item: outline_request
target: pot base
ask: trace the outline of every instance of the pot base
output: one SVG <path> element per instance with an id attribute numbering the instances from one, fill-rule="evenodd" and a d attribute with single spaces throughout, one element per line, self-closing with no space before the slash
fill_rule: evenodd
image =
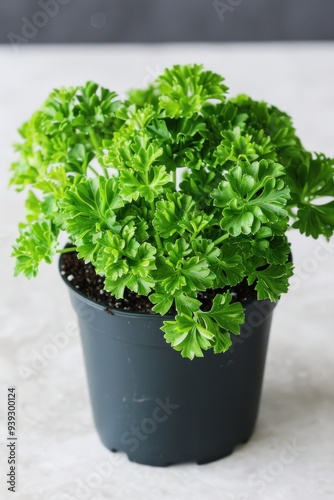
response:
<path id="1" fill-rule="evenodd" d="M 144 462 L 135 459 L 135 457 L 127 455 L 129 460 L 134 463 L 138 463 L 143 465 L 147 465 L 159 467 L 166 467 L 179 464 L 180 462 L 179 460 L 173 461 L 163 461 L 159 462 L 156 460 L 154 460 L 154 463 L 147 463 L 146 459 Z M 225 453 L 218 456 L 211 456 L 206 458 L 202 458 L 198 460 L 191 460 L 198 465 L 205 465 L 221 459 L 227 457 L 233 453 L 234 449 L 230 449 L 230 450 L 225 452 Z M 111 449 L 109 450 L 115 453 L 121 452 L 121 450 Z"/>
<path id="2" fill-rule="evenodd" d="M 170 460 L 160 457 L 159 461 L 156 456 L 152 462 L 148 462 L 148 458 L 139 457 L 130 453 L 125 449 L 110 448 L 104 443 L 103 443 L 111 452 L 116 453 L 125 453 L 127 457 L 131 462 L 138 463 L 143 465 L 147 465 L 159 467 L 167 467 L 172 465 L 176 465 L 180 463 L 185 463 L 190 461 L 195 463 L 198 465 L 205 465 L 217 461 L 226 457 L 232 454 L 235 448 L 239 447 L 247 443 L 250 439 L 253 433 L 252 431 L 251 435 L 244 439 L 239 443 L 232 448 L 221 450 L 219 454 L 214 455 L 202 456 L 199 459 L 193 458 L 190 460 L 185 460 L 181 462 L 178 454 L 175 458 L 175 460 Z"/>

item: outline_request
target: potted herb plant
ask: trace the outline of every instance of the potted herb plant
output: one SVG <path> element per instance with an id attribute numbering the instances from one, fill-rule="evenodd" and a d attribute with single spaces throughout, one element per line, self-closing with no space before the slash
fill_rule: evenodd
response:
<path id="1" fill-rule="evenodd" d="M 287 292 L 289 278 L 294 272 L 286 233 L 291 226 L 316 239 L 321 234 L 331 238 L 334 227 L 334 161 L 321 154 L 314 155 L 304 149 L 288 115 L 275 107 L 243 95 L 228 99 L 223 77 L 196 65 L 169 68 L 145 89 L 130 92 L 126 100 L 119 100 L 116 94 L 91 82 L 82 87 L 54 89 L 44 104 L 20 130 L 23 140 L 17 145 L 18 159 L 12 166 L 12 184 L 19 190 L 27 190 L 27 221 L 22 225 L 13 253 L 16 258 L 15 272 L 34 277 L 42 260 L 48 263 L 60 252 L 60 270 L 79 318 L 83 348 L 96 427 L 103 442 L 109 449 L 125 451 L 131 460 L 152 465 L 164 465 L 185 461 L 207 462 L 225 456 L 252 435 L 257 415 L 272 311 L 281 294 Z M 60 233 L 66 233 L 69 243 L 65 248 L 59 248 Z"/>

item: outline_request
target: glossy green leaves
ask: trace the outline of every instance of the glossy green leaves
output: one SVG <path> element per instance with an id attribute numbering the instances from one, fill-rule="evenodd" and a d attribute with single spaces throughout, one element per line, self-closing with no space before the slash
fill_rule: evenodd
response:
<path id="1" fill-rule="evenodd" d="M 255 289 L 258 291 L 258 298 L 261 300 L 269 298 L 272 302 L 276 302 L 282 294 L 287 292 L 289 284 L 288 280 L 292 275 L 293 264 L 288 262 L 288 263 L 280 265 L 270 265 L 266 269 L 256 270 L 248 276 L 248 283 L 252 284 L 256 281 Z"/>
<path id="2" fill-rule="evenodd" d="M 287 212 L 284 208 L 289 198 L 289 190 L 285 185 L 283 179 L 276 179 L 284 174 L 283 167 L 277 163 L 261 160 L 260 162 L 248 163 L 235 166 L 229 172 L 224 175 L 225 179 L 212 194 L 215 206 L 223 208 L 222 212 L 221 227 L 233 236 L 237 236 L 241 234 L 254 234 L 260 229 L 262 224 L 275 222 L 288 216 Z"/>
<path id="3" fill-rule="evenodd" d="M 163 191 L 165 186 L 168 185 L 170 181 L 170 177 L 164 166 L 154 166 L 147 172 L 136 172 L 132 169 L 122 170 L 120 174 L 121 186 L 121 194 L 124 199 L 128 201 L 137 200 L 142 197 L 151 204 Z"/>
<path id="4" fill-rule="evenodd" d="M 208 260 L 195 255 L 192 249 L 185 239 L 182 238 L 175 241 L 175 243 L 167 242 L 165 246 L 167 256 L 157 258 L 158 268 L 155 274 L 156 281 L 165 292 L 171 296 L 181 293 L 186 293 L 191 294 L 212 287 L 215 276 L 211 270 Z"/>
<path id="5" fill-rule="evenodd" d="M 206 212 L 198 210 L 195 203 L 191 197 L 180 193 L 175 192 L 173 193 L 167 193 L 166 198 L 168 199 L 156 202 L 156 209 L 155 216 L 153 220 L 153 225 L 162 237 L 167 238 L 176 234 L 176 233 L 181 235 L 187 232 L 191 234 L 192 239 L 194 239 L 196 235 L 212 225 L 212 215 L 207 215 Z"/>
<path id="6" fill-rule="evenodd" d="M 292 226 L 315 238 L 322 234 L 329 238 L 334 232 L 334 160 L 321 154 L 313 155 L 304 149 L 289 116 L 275 107 L 243 95 L 227 100 L 224 78 L 195 64 L 168 68 L 145 89 L 131 91 L 126 100 L 118 100 L 116 93 L 89 81 L 83 86 L 55 89 L 44 103 L 20 129 L 21 142 L 16 145 L 17 159 L 13 164 L 11 184 L 18 190 L 27 190 L 26 217 L 12 251 L 16 259 L 15 272 L 35 277 L 41 262 L 51 262 L 57 250 L 59 234 L 63 232 L 85 262 L 91 262 L 97 272 L 104 280 L 104 288 L 119 299 L 125 297 L 129 291 L 149 297 L 155 314 L 174 315 L 164 322 L 165 339 L 185 357 L 202 356 L 208 348 L 220 353 L 227 351 L 244 320 L 244 308 L 231 292 L 236 285 L 247 283 L 255 289 L 258 299 L 276 301 L 288 290 L 288 280 L 292 273 L 286 231 Z M 215 297 L 209 305 L 203 298 L 208 295 Z"/>
<path id="7" fill-rule="evenodd" d="M 92 82 L 88 82 L 85 86 L 56 89 L 52 92 L 39 110 L 34 113 L 30 120 L 23 124 L 20 131 L 23 141 L 15 146 L 20 155 L 17 161 L 12 164 L 12 174 L 11 184 L 20 190 L 28 186 L 33 186 L 45 193 L 49 191 L 52 183 L 61 184 L 65 189 L 67 177 L 60 179 L 53 179 L 53 172 L 62 166 L 67 175 L 86 174 L 95 155 L 101 152 L 102 141 L 112 136 L 115 129 L 115 113 L 121 105 L 120 101 L 116 100 L 116 94 Z"/>
<path id="8" fill-rule="evenodd" d="M 193 66 L 174 66 L 171 70 L 167 69 L 157 80 L 158 88 L 160 92 L 159 102 L 160 108 L 164 110 L 166 116 L 173 118 L 178 118 L 182 116 L 188 118 L 192 117 L 195 113 L 199 113 L 206 102 L 211 99 L 216 99 L 224 102 L 227 87 L 222 83 L 224 79 L 219 75 L 208 71 L 203 71 L 202 65 L 195 65 Z"/>
<path id="9" fill-rule="evenodd" d="M 95 179 L 82 180 L 69 189 L 63 202 L 64 223 L 67 231 L 71 234 L 77 247 L 79 257 L 94 262 L 97 273 L 105 276 L 105 289 L 119 298 L 123 297 L 125 288 L 143 295 L 148 295 L 155 283 L 151 275 L 151 271 L 156 268 L 155 263 L 156 248 L 147 242 L 143 242 L 147 237 L 146 230 L 148 226 L 139 214 L 135 215 L 121 210 L 126 202 L 121 199 L 119 180 L 115 178 L 106 179 L 101 176 Z"/>
<path id="10" fill-rule="evenodd" d="M 34 277 L 37 275 L 39 265 L 43 260 L 47 263 L 51 263 L 57 247 L 57 243 L 58 231 L 51 225 L 50 221 L 33 222 L 30 226 L 28 226 L 21 228 L 20 233 L 15 245 L 13 247 L 13 255 L 16 259 L 15 275 L 22 274 L 29 278 Z"/>
<path id="11" fill-rule="evenodd" d="M 304 154 L 302 158 L 296 158 L 296 163 L 291 164 L 288 170 L 289 179 L 291 183 L 292 198 L 292 202 L 298 206 L 297 214 L 295 215 L 296 221 L 292 226 L 299 229 L 301 233 L 317 238 L 321 234 L 325 235 L 328 240 L 334 232 L 334 159 L 327 158 L 323 155 L 318 155 L 314 158 L 309 154 Z"/>
<path id="12" fill-rule="evenodd" d="M 217 294 L 214 300 L 210 311 L 204 312 L 199 309 L 200 303 L 198 300 L 190 298 L 180 295 L 176 300 L 176 306 L 179 314 L 177 316 L 175 321 L 165 321 L 162 329 L 165 333 L 166 341 L 172 345 L 176 350 L 181 351 L 182 356 L 192 359 L 196 356 L 201 358 L 205 350 L 213 348 L 215 353 L 227 352 L 232 343 L 230 333 L 240 334 L 240 326 L 244 321 L 244 312 L 241 303 L 231 303 L 232 295 L 228 292 L 223 295 Z"/>

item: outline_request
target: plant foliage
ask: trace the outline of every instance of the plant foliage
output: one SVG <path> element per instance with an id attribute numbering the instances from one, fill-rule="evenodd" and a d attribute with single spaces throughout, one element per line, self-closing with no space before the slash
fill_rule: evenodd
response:
<path id="1" fill-rule="evenodd" d="M 91 82 L 82 87 L 55 89 L 43 105 L 20 129 L 22 140 L 16 147 L 18 158 L 12 166 L 12 185 L 27 192 L 27 217 L 12 252 L 16 258 L 15 272 L 35 277 L 42 261 L 51 262 L 58 248 L 59 233 L 65 232 L 82 259 L 92 263 L 99 275 L 105 276 L 105 289 L 121 299 L 127 289 L 149 297 L 155 313 L 165 315 L 174 307 L 177 311 L 175 318 L 165 320 L 163 328 L 166 340 L 185 357 L 203 356 L 203 351 L 212 348 L 215 353 L 226 352 L 232 343 L 231 334 L 237 335 L 244 320 L 244 305 L 232 300 L 231 288 L 244 280 L 255 287 L 259 299 L 278 300 L 287 289 L 292 270 L 286 233 L 291 226 L 316 239 L 321 233 L 330 239 L 334 230 L 334 160 L 320 154 L 312 154 L 304 149 L 289 116 L 275 107 L 243 95 L 227 100 L 227 88 L 222 77 L 197 65 L 169 68 L 145 89 L 130 91 L 127 100 L 119 100 L 116 94 Z M 203 311 L 198 293 L 209 289 L 218 290 L 210 311 Z"/>

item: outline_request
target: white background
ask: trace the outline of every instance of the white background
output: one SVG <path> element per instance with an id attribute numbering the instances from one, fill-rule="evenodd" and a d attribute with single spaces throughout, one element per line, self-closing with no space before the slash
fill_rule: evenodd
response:
<path id="1" fill-rule="evenodd" d="M 297 275 L 292 282 L 291 290 L 275 311 L 266 369 L 262 400 L 256 432 L 249 443 L 237 449 L 231 456 L 208 465 L 187 464 L 161 469 L 130 463 L 123 454 L 113 455 L 102 446 L 93 427 L 75 315 L 70 306 L 66 290 L 58 275 L 57 264 L 42 267 L 38 279 L 28 282 L 23 277 L 13 278 L 13 261 L 9 256 L 17 231 L 17 223 L 23 219 L 23 197 L 8 189 L 8 168 L 14 156 L 10 145 L 18 138 L 16 130 L 44 100 L 52 88 L 64 85 L 79 85 L 88 80 L 93 80 L 122 94 L 129 88 L 145 85 L 165 67 L 177 63 L 197 62 L 224 75 L 231 95 L 243 92 L 281 107 L 292 116 L 305 147 L 334 156 L 334 43 L 230 45 L 100 46 L 25 47 L 18 50 L 10 47 L 0 49 L 0 139 L 1 174 L 0 243 L 1 288 L 0 313 L 1 329 L 0 398 L 1 498 L 14 498 L 7 491 L 3 472 L 7 473 L 5 438 L 6 391 L 9 385 L 16 385 L 18 396 L 18 447 L 19 471 L 16 498 L 24 500 L 107 499 L 229 499 L 233 500 L 264 499 L 327 499 L 334 497 L 334 349 L 333 345 L 334 295 L 334 243 L 328 244 L 321 240 L 314 241 L 292 232 L 290 236 Z M 68 338 L 68 345 L 58 351 L 55 357 L 38 364 L 35 358 L 54 342 L 52 335 L 61 332 L 67 334 L 72 329 L 76 335 Z M 289 446 L 296 448 L 288 464 L 281 461 Z"/>

